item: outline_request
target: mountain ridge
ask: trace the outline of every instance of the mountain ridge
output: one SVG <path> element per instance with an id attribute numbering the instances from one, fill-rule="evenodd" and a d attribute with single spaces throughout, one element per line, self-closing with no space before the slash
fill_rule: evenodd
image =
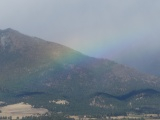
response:
<path id="1" fill-rule="evenodd" d="M 103 113 L 103 110 L 99 110 L 99 107 L 90 105 L 91 100 L 89 96 L 97 93 L 106 93 L 115 96 L 120 96 L 131 92 L 136 91 L 143 89 L 152 89 L 156 91 L 160 91 L 160 80 L 158 77 L 145 74 L 123 65 L 121 65 L 107 59 L 99 59 L 87 56 L 70 48 L 64 46 L 57 43 L 45 41 L 41 39 L 35 37 L 31 37 L 20 33 L 12 29 L 8 29 L 4 31 L 0 31 L 0 71 L 0 99 L 9 103 L 18 101 L 22 101 L 27 102 L 33 105 L 39 106 L 43 106 L 47 108 L 52 111 L 54 110 L 56 111 L 69 112 L 73 114 L 87 113 L 91 111 L 95 111 L 101 113 Z M 70 102 L 70 106 L 64 106 L 64 107 L 49 103 L 50 100 L 56 100 L 59 99 L 65 99 Z M 118 104 L 116 102 L 112 103 L 115 108 L 114 110 L 117 111 L 121 105 L 125 103 L 119 101 Z M 126 112 L 132 109 L 126 106 L 121 110 Z M 151 104 L 155 104 L 150 98 L 146 98 Z M 160 97 L 155 95 L 153 98 L 157 99 Z M 113 109 L 107 106 L 106 110 Z M 105 104 L 110 104 L 110 102 L 105 101 Z M 136 102 L 135 97 L 131 101 Z M 114 101 L 118 101 L 113 97 Z M 143 106 L 143 104 L 139 104 L 139 106 Z M 135 108 L 137 107 L 135 103 Z"/>

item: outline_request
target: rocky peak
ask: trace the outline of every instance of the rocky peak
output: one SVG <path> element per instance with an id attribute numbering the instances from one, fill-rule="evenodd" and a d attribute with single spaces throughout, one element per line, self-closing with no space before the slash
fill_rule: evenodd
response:
<path id="1" fill-rule="evenodd" d="M 8 45 L 9 45 L 11 41 L 9 36 L 9 32 L 13 31 L 10 29 L 6 29 L 4 30 L 0 30 L 0 49 L 6 49 Z"/>
<path id="2" fill-rule="evenodd" d="M 10 28 L 9 28 L 2 30 L 0 28 L 0 36 L 3 35 L 11 34 L 12 33 L 16 33 L 17 31 Z"/>
<path id="3" fill-rule="evenodd" d="M 9 51 L 13 51 L 16 50 L 21 49 L 25 46 L 29 44 L 30 44 L 31 40 L 32 42 L 32 37 L 29 37 L 25 35 L 20 33 L 17 31 L 10 28 L 6 28 L 8 29 L 0 30 L 0 50 L 7 51 L 5 50 Z"/>

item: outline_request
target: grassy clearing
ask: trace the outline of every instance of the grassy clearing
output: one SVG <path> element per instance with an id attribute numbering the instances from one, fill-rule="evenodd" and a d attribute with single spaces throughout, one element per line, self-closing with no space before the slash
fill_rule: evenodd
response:
<path id="1" fill-rule="evenodd" d="M 44 114 L 48 112 L 48 110 L 43 108 L 34 108 L 30 105 L 29 104 L 25 104 L 22 102 L 23 103 L 12 104 L 14 105 L 9 105 L 2 107 L 0 107 L 1 112 L 0 115 L 1 116 L 5 116 L 10 117 L 11 115 L 13 119 L 16 119 L 18 116 L 21 120 L 22 117 L 31 116 L 38 116 Z"/>

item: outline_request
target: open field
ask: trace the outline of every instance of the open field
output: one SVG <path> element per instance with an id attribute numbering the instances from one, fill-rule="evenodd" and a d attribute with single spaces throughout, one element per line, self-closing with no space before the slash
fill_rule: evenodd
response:
<path id="1" fill-rule="evenodd" d="M 1 116 L 5 116 L 9 117 L 12 116 L 12 119 L 16 119 L 18 116 L 20 120 L 22 117 L 29 116 L 38 116 L 44 114 L 48 112 L 48 110 L 43 108 L 33 108 L 31 105 L 27 104 L 26 104 L 22 102 L 23 103 L 12 104 L 14 105 L 9 105 L 2 107 L 0 107 L 1 112 L 0 115 Z"/>

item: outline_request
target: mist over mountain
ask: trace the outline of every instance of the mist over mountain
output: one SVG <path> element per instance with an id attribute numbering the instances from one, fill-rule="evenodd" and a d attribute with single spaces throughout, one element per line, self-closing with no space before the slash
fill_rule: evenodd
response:
<path id="1" fill-rule="evenodd" d="M 34 105 L 38 107 L 42 106 L 46 108 L 51 111 L 62 112 L 72 114 L 94 114 L 98 113 L 103 114 L 111 111 L 115 113 L 121 113 L 131 111 L 135 111 L 137 107 L 144 112 L 146 107 L 152 111 L 158 111 L 160 104 L 157 100 L 160 98 L 160 78 L 153 75 L 149 75 L 141 73 L 136 70 L 107 59 L 99 59 L 91 57 L 84 55 L 79 52 L 67 47 L 53 42 L 49 42 L 36 37 L 32 37 L 22 34 L 15 30 L 9 28 L 5 30 L 0 30 L 0 99 L 4 101 L 9 104 L 14 103 L 21 101 Z M 52 101 L 55 100 L 64 100 L 68 101 L 69 105 L 58 105 L 48 101 Z M 132 105 L 131 107 L 130 102 Z"/>
<path id="2" fill-rule="evenodd" d="M 126 52 L 121 54 L 122 55 L 117 57 L 119 58 L 114 58 L 112 59 L 119 63 L 129 66 L 138 70 L 142 72 L 154 75 L 160 76 L 160 59 L 159 55 L 160 51 L 159 46 L 158 44 L 157 42 L 153 43 L 146 43 L 148 42 L 141 44 L 138 45 L 138 43 L 132 48 L 128 48 L 128 52 L 126 49 Z M 142 45 L 145 44 L 147 45 Z"/>

